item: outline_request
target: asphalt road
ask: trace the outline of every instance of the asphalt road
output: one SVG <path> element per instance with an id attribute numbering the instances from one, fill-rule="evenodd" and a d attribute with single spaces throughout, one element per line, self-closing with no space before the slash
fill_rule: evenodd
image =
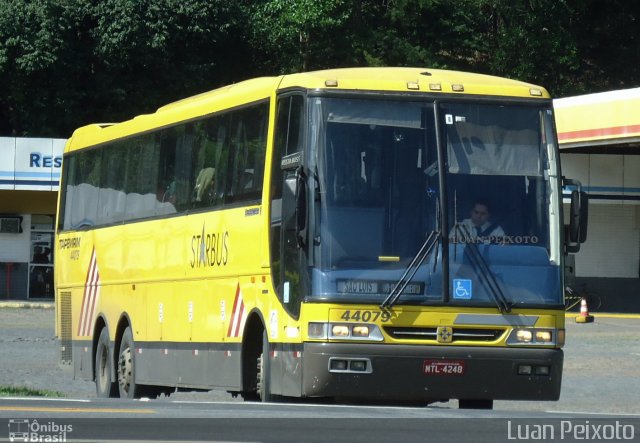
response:
<path id="1" fill-rule="evenodd" d="M 618 416 L 627 414 L 640 416 L 640 339 L 640 318 L 616 318 L 596 316 L 596 321 L 591 324 L 576 324 L 571 318 L 567 318 L 567 343 L 565 347 L 565 365 L 561 397 L 558 402 L 517 402 L 497 401 L 494 405 L 495 411 L 519 411 L 530 414 L 536 412 L 603 413 Z M 73 379 L 70 370 L 58 367 L 58 346 L 54 336 L 54 311 L 50 309 L 0 309 L 0 385 L 26 386 L 30 388 L 59 391 L 69 398 L 84 399 L 96 398 L 94 383 Z M 213 391 L 209 393 L 179 393 L 155 401 L 166 402 L 173 400 L 218 402 L 232 400 L 228 393 Z M 456 401 L 432 405 L 429 409 L 452 410 L 458 407 Z"/>
<path id="2" fill-rule="evenodd" d="M 480 411 L 427 407 L 419 408 L 247 403 L 233 402 L 150 402 L 113 399 L 71 400 L 17 399 L 0 399 L 0 427 L 13 432 L 28 432 L 31 441 L 78 441 L 86 442 L 125 441 L 194 441 L 288 443 L 308 442 L 367 442 L 498 442 L 522 439 L 575 441 L 580 440 L 640 440 L 640 418 L 550 413 Z M 5 440 L 0 430 L 0 442 Z"/>

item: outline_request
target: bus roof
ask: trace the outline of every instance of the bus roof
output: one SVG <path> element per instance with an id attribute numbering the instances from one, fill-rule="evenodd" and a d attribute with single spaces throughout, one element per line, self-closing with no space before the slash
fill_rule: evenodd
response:
<path id="1" fill-rule="evenodd" d="M 242 104 L 269 98 L 277 86 L 278 77 L 258 78 L 223 87 L 191 97 L 160 107 L 154 114 L 146 114 L 137 116 L 130 120 L 114 124 L 93 124 L 77 128 L 65 147 L 65 152 L 72 151 L 96 145 L 135 134 L 142 133 L 161 127 L 169 126 L 178 122 L 192 119 Z"/>
<path id="2" fill-rule="evenodd" d="M 251 102 L 269 98 L 276 90 L 294 88 L 317 90 L 348 90 L 404 92 L 420 92 L 462 94 L 549 99 L 549 94 L 544 88 L 523 82 L 488 75 L 424 68 L 381 68 L 349 68 L 325 70 L 274 77 L 265 77 L 248 80 L 220 88 L 194 96 L 160 107 L 155 113 L 137 116 L 130 120 L 114 124 L 93 124 L 81 127 L 74 132 L 65 148 L 65 152 L 96 145 L 120 138 L 166 126 Z"/>
<path id="3" fill-rule="evenodd" d="M 408 92 L 415 91 L 439 93 L 457 93 L 498 96 L 527 97 L 532 97 L 531 89 L 539 91 L 539 97 L 549 98 L 547 91 L 539 86 L 519 81 L 481 74 L 425 68 L 399 67 L 401 68 L 381 67 L 379 68 L 357 68 L 335 69 L 287 75 L 283 79 L 280 84 L 280 89 L 299 86 L 309 89 L 325 89 L 332 88 L 350 90 L 374 90 Z"/>

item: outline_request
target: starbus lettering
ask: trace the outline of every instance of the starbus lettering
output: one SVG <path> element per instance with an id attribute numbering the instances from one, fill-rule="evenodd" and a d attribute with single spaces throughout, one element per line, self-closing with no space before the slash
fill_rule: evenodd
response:
<path id="1" fill-rule="evenodd" d="M 204 224 L 202 232 L 191 237 L 191 248 L 192 254 L 190 262 L 191 268 L 209 267 L 218 266 L 226 266 L 229 256 L 229 246 L 228 248 L 229 235 L 228 231 L 211 233 L 207 233 Z"/>
<path id="2" fill-rule="evenodd" d="M 78 248 L 80 247 L 81 239 L 80 237 L 71 237 L 73 238 L 60 239 L 59 242 L 59 248 L 62 249 L 73 249 Z"/>

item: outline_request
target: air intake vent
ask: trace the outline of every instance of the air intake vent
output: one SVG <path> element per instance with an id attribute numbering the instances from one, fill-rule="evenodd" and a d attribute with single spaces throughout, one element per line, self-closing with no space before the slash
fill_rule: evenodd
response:
<path id="1" fill-rule="evenodd" d="M 437 341 L 437 328 L 433 327 L 427 328 L 416 328 L 394 327 L 384 327 L 385 331 L 394 338 L 399 339 L 426 340 L 430 340 Z"/>
<path id="2" fill-rule="evenodd" d="M 498 340 L 504 333 L 505 329 L 457 328 L 453 328 L 453 342 L 459 341 L 490 342 Z M 421 328 L 411 327 L 385 327 L 385 332 L 395 339 L 414 340 L 420 340 L 437 342 L 437 327 L 425 327 Z"/>
<path id="3" fill-rule="evenodd" d="M 10 217 L 4 216 L 6 217 L 0 217 L 0 233 L 17 234 L 22 233 L 22 217 L 18 216 Z"/>
<path id="4" fill-rule="evenodd" d="M 60 327 L 60 363 L 70 365 L 72 362 L 72 317 L 71 296 L 71 292 L 59 292 L 60 301 L 58 315 L 58 319 Z"/>

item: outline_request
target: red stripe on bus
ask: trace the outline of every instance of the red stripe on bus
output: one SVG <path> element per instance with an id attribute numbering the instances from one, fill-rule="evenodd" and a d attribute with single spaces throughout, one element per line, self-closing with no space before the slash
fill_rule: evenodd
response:
<path id="1" fill-rule="evenodd" d="M 97 270 L 96 267 L 95 252 L 94 248 L 90 265 L 90 278 L 88 284 L 88 291 L 87 308 L 84 314 L 84 318 L 83 322 L 84 326 L 83 335 L 87 336 L 89 335 L 90 325 L 92 319 L 92 315 L 95 298 L 95 282 Z"/>
<path id="2" fill-rule="evenodd" d="M 558 133 L 558 140 L 563 141 L 580 138 L 588 138 L 602 136 L 608 136 L 629 134 L 640 133 L 640 125 L 626 125 L 624 126 L 610 127 L 563 132 Z"/>
<path id="3" fill-rule="evenodd" d="M 78 328 L 77 335 L 82 336 L 85 328 L 84 324 L 86 315 L 85 312 L 88 297 L 89 293 L 89 284 L 91 273 L 92 266 L 94 258 L 95 252 L 95 247 L 93 248 L 91 257 L 85 281 L 83 296 L 82 307 L 81 307 L 79 323 Z"/>
<path id="4" fill-rule="evenodd" d="M 240 303 L 239 310 L 237 318 L 235 322 L 234 337 L 238 337 L 240 332 L 240 328 L 242 323 L 242 319 L 244 315 L 244 304 L 242 299 L 241 298 Z"/>
<path id="5" fill-rule="evenodd" d="M 99 292 L 99 282 L 100 284 L 99 272 L 97 262 L 94 257 L 93 267 L 94 275 L 92 280 L 90 294 L 91 292 L 91 303 L 90 307 L 88 311 L 89 316 L 86 320 L 85 336 L 90 336 L 91 325 L 95 311 L 96 306 L 96 302 Z"/>
<path id="6" fill-rule="evenodd" d="M 230 337 L 232 336 L 232 332 L 234 328 L 236 311 L 239 299 L 240 289 L 239 284 L 238 284 L 235 296 L 234 303 L 229 324 L 228 333 L 227 331 L 227 336 Z"/>

